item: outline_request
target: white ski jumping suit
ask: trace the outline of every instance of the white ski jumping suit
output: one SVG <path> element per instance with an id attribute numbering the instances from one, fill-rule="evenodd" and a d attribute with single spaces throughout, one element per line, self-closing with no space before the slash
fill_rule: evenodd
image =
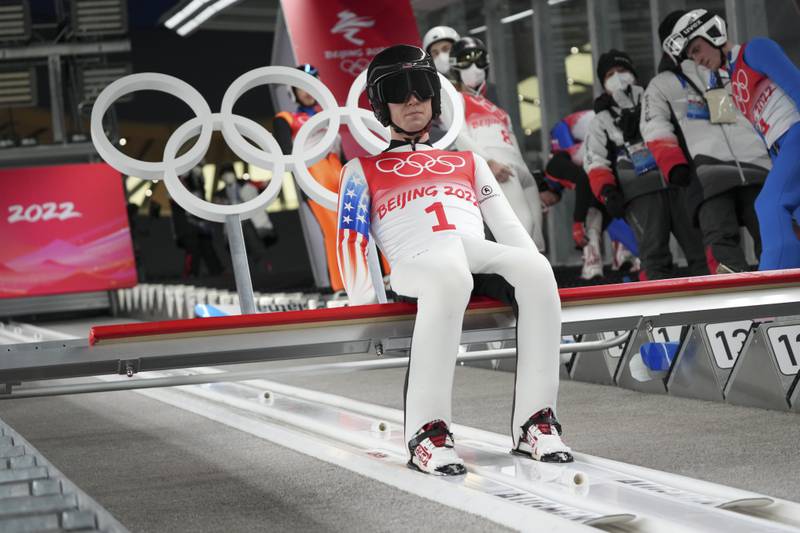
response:
<path id="1" fill-rule="evenodd" d="M 473 287 L 473 274 L 500 274 L 511 287 L 518 311 L 518 356 L 512 427 L 513 446 L 518 442 L 522 426 L 532 414 L 546 407 L 555 408 L 558 384 L 561 307 L 556 283 L 550 263 L 541 255 L 515 215 L 484 158 L 472 153 L 436 150 L 425 144 L 401 145 L 376 156 L 353 159 L 344 167 L 340 184 L 338 212 L 338 252 L 342 278 L 352 306 L 377 302 L 367 267 L 367 244 L 371 234 L 392 267 L 391 286 L 397 294 L 417 299 L 418 310 L 414 328 L 406 390 L 405 439 L 407 443 L 423 425 L 438 418 L 451 425 L 451 399 L 454 371 L 464 315 Z M 485 240 L 484 220 L 498 242 Z"/>

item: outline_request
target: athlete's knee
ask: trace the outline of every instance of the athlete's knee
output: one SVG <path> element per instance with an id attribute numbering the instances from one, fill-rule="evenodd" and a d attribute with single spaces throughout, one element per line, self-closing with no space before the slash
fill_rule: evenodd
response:
<path id="1" fill-rule="evenodd" d="M 443 262 L 429 268 L 430 269 L 422 275 L 427 276 L 426 285 L 428 294 L 437 298 L 455 303 L 464 303 L 468 302 L 473 286 L 473 279 L 466 264 L 462 264 L 455 262 Z"/>
<path id="2" fill-rule="evenodd" d="M 438 287 L 439 292 L 443 298 L 449 299 L 460 302 L 468 302 L 473 288 L 473 278 L 467 267 L 448 270 L 440 277 L 441 281 Z"/>
<path id="3" fill-rule="evenodd" d="M 553 271 L 549 262 L 544 255 L 535 250 L 529 249 L 516 249 L 510 257 L 511 263 L 510 267 L 512 271 L 509 281 L 515 288 L 518 293 L 522 291 L 537 292 L 544 290 L 556 290 L 556 283 Z"/>
<path id="4" fill-rule="evenodd" d="M 555 283 L 554 273 L 551 265 L 545 256 L 537 251 L 526 250 L 525 262 L 537 278 L 537 281 L 551 281 Z"/>

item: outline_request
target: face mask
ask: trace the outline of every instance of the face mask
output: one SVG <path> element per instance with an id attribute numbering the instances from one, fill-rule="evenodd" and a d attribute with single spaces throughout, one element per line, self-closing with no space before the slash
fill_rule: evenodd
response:
<path id="1" fill-rule="evenodd" d="M 634 76 L 628 72 L 616 72 L 609 77 L 604 83 L 604 87 L 610 94 L 618 91 L 623 91 L 633 84 L 635 80 Z"/>
<path id="2" fill-rule="evenodd" d="M 444 75 L 448 73 L 450 69 L 450 57 L 449 52 L 441 52 L 433 59 L 437 71 Z"/>
<path id="3" fill-rule="evenodd" d="M 473 64 L 468 68 L 460 71 L 461 81 L 469 88 L 475 89 L 482 85 L 485 81 L 486 71 Z"/>

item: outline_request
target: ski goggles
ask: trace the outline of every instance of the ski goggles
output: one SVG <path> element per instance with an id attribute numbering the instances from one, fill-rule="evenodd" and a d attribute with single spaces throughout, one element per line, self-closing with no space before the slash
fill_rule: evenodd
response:
<path id="1" fill-rule="evenodd" d="M 482 69 L 486 69 L 489 65 L 488 56 L 484 50 L 474 49 L 465 52 L 456 57 L 453 66 L 458 69 L 467 69 L 473 64 Z"/>
<path id="2" fill-rule="evenodd" d="M 679 33 L 677 33 L 668 37 L 664 42 L 662 48 L 664 52 L 676 58 L 681 56 L 688 43 L 688 39 Z"/>
<path id="3" fill-rule="evenodd" d="M 388 103 L 401 104 L 407 102 L 411 95 L 415 95 L 418 100 L 423 101 L 431 99 L 436 95 L 438 83 L 435 73 L 420 69 L 408 68 L 387 75 L 381 78 L 375 83 L 378 99 L 383 102 Z"/>
<path id="4" fill-rule="evenodd" d="M 704 37 L 711 43 L 716 46 L 717 45 L 713 42 L 723 36 L 719 30 L 719 25 L 724 23 L 720 17 L 707 12 L 689 24 L 681 30 L 674 33 L 665 39 L 662 45 L 663 51 L 674 57 L 681 57 L 691 40 L 695 37 L 699 36 Z"/>

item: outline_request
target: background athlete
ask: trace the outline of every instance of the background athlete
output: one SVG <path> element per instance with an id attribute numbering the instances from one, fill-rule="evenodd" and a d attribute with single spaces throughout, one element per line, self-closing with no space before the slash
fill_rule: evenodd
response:
<path id="1" fill-rule="evenodd" d="M 545 250 L 541 202 L 538 187 L 532 174 L 528 168 L 513 130 L 508 113 L 486 97 L 488 70 L 490 66 L 488 50 L 482 40 L 472 37 L 462 37 L 453 46 L 451 53 L 452 74 L 463 99 L 465 116 L 465 123 L 455 142 L 457 149 L 470 151 L 485 158 L 506 197 L 525 230 L 533 239 L 539 250 Z M 450 123 L 446 115 L 445 122 Z"/>
<path id="2" fill-rule="evenodd" d="M 728 41 L 726 23 L 722 18 L 702 9 L 688 11 L 676 22 L 671 35 L 664 44 L 665 51 L 686 58 L 709 70 L 725 69 L 729 72 L 733 101 L 764 141 L 772 159 L 773 166 L 755 203 L 761 237 L 762 249 L 759 268 L 765 270 L 800 267 L 800 239 L 797 232 L 800 221 L 800 124 L 800 72 L 775 41 L 761 36 L 741 45 Z"/>
<path id="3" fill-rule="evenodd" d="M 429 124 L 441 113 L 440 82 L 432 59 L 420 48 L 398 44 L 379 53 L 368 67 L 368 95 L 377 119 L 391 129 L 392 140 L 388 150 L 376 156 L 354 159 L 343 168 L 339 196 L 339 265 L 351 305 L 374 303 L 376 299 L 367 267 L 367 244 L 371 234 L 392 267 L 391 284 L 397 294 L 418 300 L 405 395 L 405 437 L 410 453 L 409 466 L 431 474 L 456 475 L 465 473 L 464 461 L 456 454 L 450 431 L 453 377 L 464 313 L 472 293 L 498 297 L 510 303 L 522 328 L 517 328 L 518 356 L 511 430 L 514 450 L 541 461 L 572 462 L 570 450 L 560 439 L 561 428 L 554 415 L 558 386 L 560 330 L 560 301 L 552 269 L 517 219 L 485 160 L 474 153 L 436 150 L 427 144 Z M 485 240 L 484 220 L 498 241 Z"/>
<path id="4" fill-rule="evenodd" d="M 294 139 L 302 126 L 321 109 L 311 94 L 301 88 L 291 87 L 292 96 L 297 105 L 295 112 L 282 111 L 277 114 L 273 122 L 274 135 L 285 155 L 292 152 Z M 341 291 L 343 287 L 339 274 L 336 256 L 336 240 L 337 223 L 334 212 L 308 198 L 307 203 L 319 224 L 323 235 L 330 283 L 332 291 Z M 332 192 L 338 192 L 338 180 L 342 169 L 341 144 L 338 138 L 332 150 L 322 159 L 308 168 L 311 175 L 323 186 Z M 302 64 L 296 68 L 319 79 L 318 69 L 309 64 Z"/>

